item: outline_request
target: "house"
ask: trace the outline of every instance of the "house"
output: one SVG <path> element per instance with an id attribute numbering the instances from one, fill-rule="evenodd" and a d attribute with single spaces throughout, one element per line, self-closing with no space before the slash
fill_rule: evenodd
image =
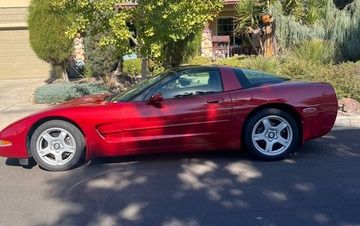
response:
<path id="1" fill-rule="evenodd" d="M 30 46 L 28 26 L 26 21 L 30 0 L 0 0 L 0 79 L 23 78 L 45 78 L 49 76 L 50 69 L 50 65 L 37 58 Z M 231 52 L 228 55 L 233 55 L 242 41 L 234 35 L 234 26 L 235 6 L 239 0 L 226 0 L 226 4 L 219 16 L 213 21 L 209 22 L 208 26 L 204 29 L 201 50 L 203 56 L 210 57 L 215 57 L 214 51 L 220 51 L 220 55 L 226 55 L 222 52 Z M 133 7 L 137 5 L 137 0 L 128 0 L 121 4 L 120 7 Z M 223 47 L 221 41 L 228 41 L 228 46 Z M 220 43 L 213 42 L 217 37 Z"/>
<path id="2" fill-rule="evenodd" d="M 234 30 L 236 26 L 235 23 L 236 12 L 235 11 L 235 6 L 238 4 L 239 0 L 226 0 L 224 7 L 218 16 L 214 20 L 209 22 L 203 31 L 202 41 L 201 46 L 201 52 L 202 56 L 207 57 L 215 58 L 216 57 L 222 57 L 231 56 L 235 54 L 239 54 L 243 53 L 240 47 L 242 39 L 235 35 Z M 221 54 L 217 54 L 217 50 L 219 50 Z"/>
<path id="3" fill-rule="evenodd" d="M 0 80 L 4 79 L 21 78 L 27 79 L 28 78 L 47 78 L 49 75 L 50 65 L 37 58 L 37 57 L 30 47 L 28 27 L 26 21 L 27 13 L 30 0 L 1 0 L 0 3 Z"/>

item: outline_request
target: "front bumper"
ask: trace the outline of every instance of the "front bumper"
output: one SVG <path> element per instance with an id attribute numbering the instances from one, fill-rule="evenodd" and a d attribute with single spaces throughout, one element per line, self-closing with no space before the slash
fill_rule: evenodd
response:
<path id="1" fill-rule="evenodd" d="M 27 152 L 26 143 L 26 135 L 19 133 L 14 129 L 8 128 L 1 132 L 0 133 L 0 140 L 3 141 L 1 146 L 1 143 L 0 146 L 0 156 L 3 157 L 14 158 L 25 159 L 29 157 Z"/>

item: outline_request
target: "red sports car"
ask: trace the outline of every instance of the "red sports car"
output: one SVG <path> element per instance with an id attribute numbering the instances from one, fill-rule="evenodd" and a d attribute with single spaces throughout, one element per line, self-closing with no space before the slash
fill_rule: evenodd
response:
<path id="1" fill-rule="evenodd" d="M 0 156 L 20 159 L 20 163 L 26 164 L 29 158 L 33 157 L 40 166 L 47 170 L 56 171 L 68 170 L 80 162 L 83 155 L 87 161 L 96 157 L 126 156 L 143 153 L 168 152 L 178 151 L 239 150 L 244 147 L 256 157 L 265 160 L 281 160 L 304 142 L 327 134 L 333 127 L 337 114 L 337 97 L 332 86 L 325 83 L 319 83 L 292 81 L 269 74 L 244 69 L 225 67 L 193 66 L 173 69 L 138 84 L 127 91 L 111 95 L 86 96 L 56 106 L 25 118 L 9 126 L 0 133 Z"/>

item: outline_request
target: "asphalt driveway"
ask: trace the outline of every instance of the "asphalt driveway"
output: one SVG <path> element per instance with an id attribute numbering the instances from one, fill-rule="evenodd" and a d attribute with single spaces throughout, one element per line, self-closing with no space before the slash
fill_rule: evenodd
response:
<path id="1" fill-rule="evenodd" d="M 285 161 L 277 162 L 261 162 L 250 159 L 246 154 L 232 153 L 175 154 L 167 155 L 142 156 L 108 160 L 98 160 L 89 164 L 68 172 L 52 173 L 44 171 L 35 166 L 30 169 L 23 169 L 13 160 L 0 159 L 0 225 L 85 225 L 108 226 L 115 225 L 174 226 L 199 226 L 266 225 L 270 226 L 285 225 L 327 225 L 360 226 L 360 129 L 339 129 L 333 131 L 326 137 L 309 142 L 298 152 Z"/>

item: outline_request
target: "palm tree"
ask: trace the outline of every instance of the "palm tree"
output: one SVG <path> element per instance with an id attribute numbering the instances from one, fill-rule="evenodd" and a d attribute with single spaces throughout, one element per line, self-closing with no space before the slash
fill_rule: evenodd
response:
<path id="1" fill-rule="evenodd" d="M 237 16 L 235 20 L 236 24 L 235 32 L 238 34 L 245 34 L 252 46 L 255 52 L 259 55 L 264 53 L 263 45 L 263 41 L 260 35 L 261 31 L 260 26 L 262 23 L 261 18 L 265 15 L 269 15 L 268 11 L 271 4 L 277 0 L 240 0 L 238 4 L 236 5 L 235 10 Z M 259 51 L 257 45 L 259 43 L 261 51 Z"/>

